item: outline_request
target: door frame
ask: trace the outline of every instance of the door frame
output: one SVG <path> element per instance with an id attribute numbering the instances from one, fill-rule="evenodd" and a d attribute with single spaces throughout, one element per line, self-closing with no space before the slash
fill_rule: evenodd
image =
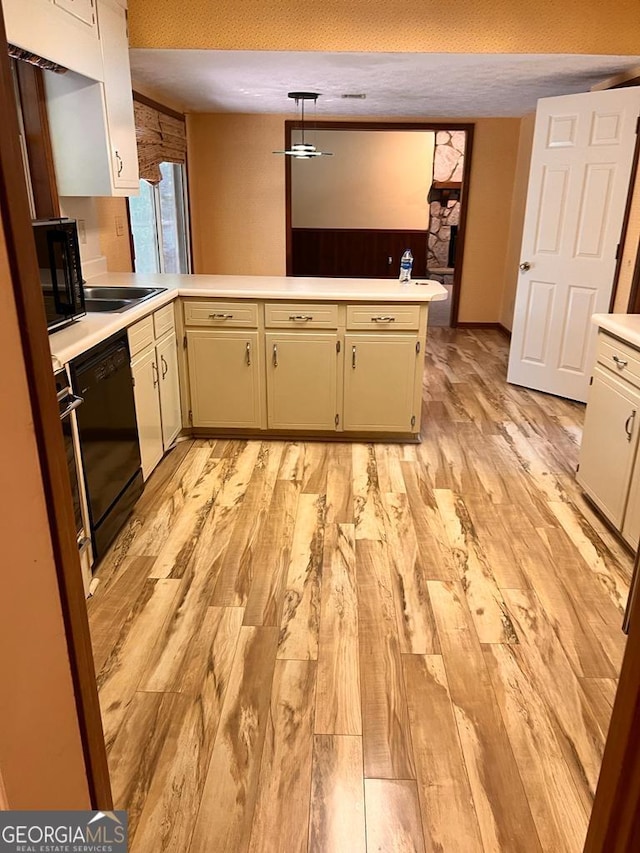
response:
<path id="1" fill-rule="evenodd" d="M 437 122 L 351 121 L 353 120 L 337 121 L 333 120 L 315 121 L 305 124 L 306 130 L 377 131 L 462 131 L 466 134 L 461 194 L 460 219 L 458 229 L 452 292 L 451 327 L 457 327 L 463 266 L 467 216 L 470 186 L 474 130 L 474 123 Z M 291 158 L 285 157 L 285 192 L 286 276 L 292 276 L 292 181 Z M 285 120 L 285 150 L 290 150 L 292 139 L 292 131 L 302 128 L 299 120 Z"/>
<path id="2" fill-rule="evenodd" d="M 113 804 L 83 583 L 76 537 L 73 505 L 65 452 L 53 379 L 53 372 L 45 314 L 39 284 L 40 277 L 33 238 L 30 213 L 19 141 L 18 121 L 8 54 L 0 50 L 0 112 L 3 116 L 4 130 L 0 137 L 0 208 L 11 275 L 11 285 L 20 321 L 20 335 L 29 385 L 29 394 L 59 590 L 79 727 L 92 808 L 111 810 Z M 0 44 L 7 44 L 4 18 L 0 7 Z"/>
<path id="3" fill-rule="evenodd" d="M 638 588 L 629 605 L 629 632 L 615 699 L 585 845 L 583 853 L 629 853 L 640 849 L 640 596 Z M 636 567 L 640 559 L 636 555 Z"/>

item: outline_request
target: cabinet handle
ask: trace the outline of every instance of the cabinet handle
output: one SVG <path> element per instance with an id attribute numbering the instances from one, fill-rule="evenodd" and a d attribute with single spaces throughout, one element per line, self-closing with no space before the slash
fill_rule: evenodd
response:
<path id="1" fill-rule="evenodd" d="M 290 315 L 289 318 L 290 321 L 312 321 L 313 319 L 313 315 Z"/>
<path id="2" fill-rule="evenodd" d="M 277 344 L 273 344 L 273 366 L 277 368 L 278 366 L 278 361 Z"/>
<path id="3" fill-rule="evenodd" d="M 115 150 L 115 155 L 117 163 L 117 177 L 120 177 L 122 173 L 123 169 L 123 161 L 120 155 L 119 154 L 118 150 Z"/>
<path id="4" fill-rule="evenodd" d="M 356 345 L 352 346 L 352 368 L 355 369 L 356 367 Z"/>
<path id="5" fill-rule="evenodd" d="M 213 314 L 209 314 L 209 318 L 214 319 L 233 319 L 234 315 L 233 314 L 219 313 L 211 313 Z"/>
<path id="6" fill-rule="evenodd" d="M 163 381 L 168 372 L 168 365 L 163 355 L 161 355 L 162 373 L 162 377 Z"/>
<path id="7" fill-rule="evenodd" d="M 629 362 L 620 358 L 616 355 L 613 355 L 612 358 L 618 368 L 618 369 L 622 370 L 623 368 L 627 366 L 628 363 Z"/>
<path id="8" fill-rule="evenodd" d="M 627 441 L 631 442 L 633 431 L 633 426 L 636 414 L 636 410 L 633 410 L 629 417 L 627 419 L 625 423 L 625 432 L 627 436 Z"/>
<path id="9" fill-rule="evenodd" d="M 395 322 L 395 316 L 385 315 L 381 315 L 383 316 L 372 317 L 372 322 L 381 323 Z"/>
<path id="10" fill-rule="evenodd" d="M 159 381 L 158 368 L 156 362 L 152 362 L 153 382 L 153 386 L 155 389 L 158 385 Z"/>
<path id="11" fill-rule="evenodd" d="M 247 366 L 251 366 L 251 346 L 250 342 L 246 342 L 246 362 Z"/>

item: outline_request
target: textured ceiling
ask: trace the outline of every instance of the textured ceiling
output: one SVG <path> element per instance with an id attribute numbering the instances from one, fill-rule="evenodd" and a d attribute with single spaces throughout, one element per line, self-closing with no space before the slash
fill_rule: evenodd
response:
<path id="1" fill-rule="evenodd" d="M 318 116 L 360 116 L 447 117 L 520 116 L 535 110 L 537 98 L 588 91 L 595 82 L 640 64 L 640 56 L 396 53 L 349 53 L 132 49 L 130 53 L 134 84 L 163 95 L 190 112 L 294 113 L 293 105 L 286 95 L 289 90 L 319 91 Z M 342 93 L 366 93 L 366 100 L 343 100 Z"/>

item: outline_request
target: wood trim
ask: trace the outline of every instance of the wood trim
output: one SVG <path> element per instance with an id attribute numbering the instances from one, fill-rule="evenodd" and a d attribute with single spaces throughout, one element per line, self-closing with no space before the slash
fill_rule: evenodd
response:
<path id="1" fill-rule="evenodd" d="M 25 62 L 16 60 L 17 79 L 21 102 L 25 135 L 36 217 L 41 218 L 48 218 L 60 216 L 60 208 L 46 104 L 43 73 L 40 68 Z"/>
<path id="2" fill-rule="evenodd" d="M 640 179 L 638 172 L 638 168 L 640 160 L 640 134 L 636 132 L 636 139 L 633 158 L 621 232 L 620 240 L 618 247 L 615 269 L 609 306 L 609 313 L 613 312 L 619 281 L 622 263 L 624 255 L 627 238 L 630 214 L 633 202 L 635 187 L 635 182 Z M 632 292 L 630 292 L 629 301 L 631 305 Z"/>
<path id="3" fill-rule="evenodd" d="M 3 117 L 3 131 L 0 135 L 0 212 L 5 232 L 12 287 L 20 320 L 20 332 L 29 383 L 29 390 L 51 536 L 68 646 L 69 658 L 91 802 L 94 808 L 112 809 L 112 799 L 83 586 L 82 582 L 67 464 L 52 376 L 52 368 L 44 309 L 40 288 L 32 286 L 39 278 L 19 143 L 18 122 L 8 57 L 5 51 L 0 58 L 0 112 Z M 3 16 L 0 9 L 0 43 L 6 42 Z"/>
<path id="4" fill-rule="evenodd" d="M 628 313 L 640 313 L 640 246 L 636 258 L 636 259 L 630 292 L 628 306 Z"/>
<path id="5" fill-rule="evenodd" d="M 460 200 L 461 204 L 454 270 L 452 294 L 451 327 L 459 326 L 458 319 L 466 230 L 468 204 L 472 163 L 474 123 L 438 122 L 423 122 L 333 121 L 316 121 L 305 123 L 305 127 L 316 129 L 351 130 L 429 131 L 448 130 L 460 130 L 466 133 L 464 164 L 461 196 Z M 286 156 L 285 161 L 285 232 L 286 276 L 292 276 L 291 160 Z M 297 120 L 285 120 L 285 150 L 290 148 L 293 129 L 299 129 L 301 123 Z"/>
<path id="6" fill-rule="evenodd" d="M 300 227 L 296 228 L 291 228 L 292 232 L 330 232 L 361 233 L 384 234 L 414 234 L 417 236 L 425 236 L 429 233 L 427 229 L 390 229 L 368 228 L 333 228 Z"/>
<path id="7" fill-rule="evenodd" d="M 144 95 L 133 90 L 133 99 L 157 111 L 181 121 L 186 122 L 184 113 L 179 112 Z"/>
<path id="8" fill-rule="evenodd" d="M 512 331 L 510 330 L 502 324 L 498 322 L 498 330 L 509 340 L 511 340 L 512 336 Z"/>
<path id="9" fill-rule="evenodd" d="M 497 322 L 458 322 L 457 327 L 461 329 L 483 329 L 500 331 L 510 336 L 511 334 L 501 323 Z"/>
<path id="10" fill-rule="evenodd" d="M 630 609 L 630 628 L 611 720 L 598 784 L 584 849 L 585 853 L 628 853 L 640 849 L 640 595 L 636 595 Z"/>

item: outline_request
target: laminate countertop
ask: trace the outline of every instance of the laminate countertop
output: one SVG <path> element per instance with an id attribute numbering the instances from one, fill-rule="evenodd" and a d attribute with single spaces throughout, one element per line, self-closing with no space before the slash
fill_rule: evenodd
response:
<path id="1" fill-rule="evenodd" d="M 163 287 L 166 291 L 122 313 L 103 313 L 91 312 L 63 329 L 50 335 L 50 347 L 54 364 L 62 366 L 84 352 L 179 297 L 269 300 L 410 303 L 421 304 L 448 299 L 447 291 L 440 283 L 429 280 L 415 280 L 401 284 L 398 280 L 376 279 L 321 278 L 273 276 L 146 274 L 127 273 L 106 273 L 90 279 L 90 286 L 118 286 Z"/>
<path id="2" fill-rule="evenodd" d="M 640 349 L 640 314 L 594 314 L 591 319 L 593 324 L 606 331 L 634 347 Z"/>

